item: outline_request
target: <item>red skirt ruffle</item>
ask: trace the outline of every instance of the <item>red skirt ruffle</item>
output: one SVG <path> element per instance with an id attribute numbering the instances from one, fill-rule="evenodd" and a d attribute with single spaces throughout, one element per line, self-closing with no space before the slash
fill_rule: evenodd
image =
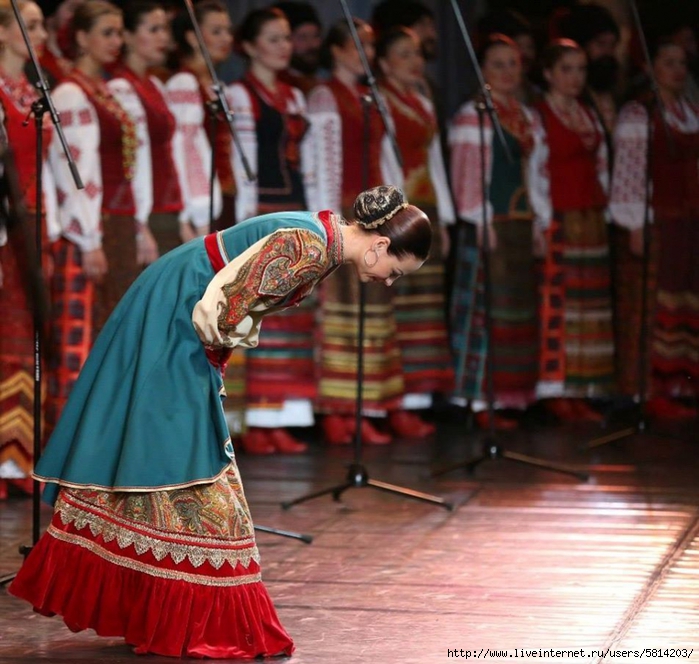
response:
<path id="1" fill-rule="evenodd" d="M 140 654 L 150 653 L 174 657 L 247 658 L 292 654 L 293 642 L 281 625 L 268 593 L 259 578 L 259 565 L 252 559 L 247 566 L 240 563 L 233 567 L 227 562 L 215 566 L 208 560 L 192 562 L 188 557 L 178 561 L 170 555 L 163 557 L 155 550 L 145 550 L 135 541 L 128 543 L 110 537 L 78 519 L 65 524 L 60 512 L 56 510 L 50 527 L 31 552 L 9 589 L 12 594 L 31 603 L 37 612 L 46 616 L 61 615 L 67 626 L 75 632 L 90 628 L 101 636 L 112 637 L 121 636 Z"/>

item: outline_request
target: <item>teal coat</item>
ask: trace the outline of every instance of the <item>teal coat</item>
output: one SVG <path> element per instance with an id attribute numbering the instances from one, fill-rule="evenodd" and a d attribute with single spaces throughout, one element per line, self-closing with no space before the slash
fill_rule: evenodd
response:
<path id="1" fill-rule="evenodd" d="M 188 243 L 162 257 L 142 273 L 113 312 L 97 340 L 81 372 L 60 419 L 35 470 L 35 478 L 51 483 L 45 488 L 44 501 L 54 503 L 60 486 L 126 491 L 169 489 L 213 481 L 231 462 L 233 451 L 222 405 L 223 384 L 220 370 L 209 362 L 205 349 L 192 323 L 192 312 L 215 275 L 202 238 Z M 276 306 L 285 306 L 299 290 L 306 296 L 314 284 L 341 261 L 341 238 L 334 215 L 292 211 L 255 217 L 218 234 L 218 240 L 231 262 L 254 244 L 278 231 L 301 229 L 324 248 L 322 264 L 304 272 L 304 277 L 288 280 L 293 287 L 284 292 L 284 278 L 277 286 Z M 237 284 L 226 294 L 233 308 L 249 304 L 235 293 L 246 284 Z"/>

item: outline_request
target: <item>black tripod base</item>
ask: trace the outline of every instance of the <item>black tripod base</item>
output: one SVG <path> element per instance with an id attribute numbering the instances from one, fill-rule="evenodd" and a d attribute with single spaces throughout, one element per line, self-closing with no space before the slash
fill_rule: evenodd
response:
<path id="1" fill-rule="evenodd" d="M 349 467 L 347 479 L 344 483 L 305 495 L 294 500 L 281 503 L 282 509 L 288 509 L 293 506 L 309 500 L 331 494 L 334 501 L 339 501 L 343 493 L 351 488 L 371 487 L 386 492 L 411 498 L 443 507 L 449 511 L 453 510 L 453 504 L 448 502 L 441 498 L 410 489 L 390 484 L 377 480 L 370 479 L 364 466 L 357 464 L 353 464 Z"/>
<path id="2" fill-rule="evenodd" d="M 269 527 L 257 525 L 253 527 L 257 531 L 300 540 L 307 544 L 312 543 L 313 537 L 309 535 L 282 530 Z"/>
<path id="3" fill-rule="evenodd" d="M 447 466 L 432 473 L 432 477 L 437 477 L 458 469 L 465 469 L 469 474 L 474 472 L 475 468 L 486 460 L 505 459 L 523 464 L 573 476 L 585 481 L 589 479 L 589 475 L 572 466 L 564 464 L 558 464 L 533 457 L 505 450 L 497 443 L 492 441 L 484 441 L 483 450 L 481 454 L 470 459 Z"/>
<path id="4" fill-rule="evenodd" d="M 13 581 L 16 576 L 16 573 L 12 573 L 7 575 L 0 577 L 0 587 L 7 585 Z M 19 553 L 26 559 L 26 558 L 34 547 L 30 545 L 20 545 L 19 549 Z"/>

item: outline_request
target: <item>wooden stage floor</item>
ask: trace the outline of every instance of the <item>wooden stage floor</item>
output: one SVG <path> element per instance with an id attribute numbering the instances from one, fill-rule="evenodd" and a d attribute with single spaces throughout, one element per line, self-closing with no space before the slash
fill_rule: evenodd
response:
<path id="1" fill-rule="evenodd" d="M 478 661 L 580 661 L 545 652 L 549 650 L 581 650 L 586 662 L 699 662 L 699 437 L 696 422 L 674 429 L 690 440 L 679 441 L 664 437 L 632 438 L 591 451 L 581 450 L 580 443 L 600 432 L 594 427 L 535 427 L 501 439 L 512 450 L 572 464 L 590 472 L 588 482 L 503 460 L 487 461 L 471 476 L 459 470 L 432 480 L 429 470 L 480 451 L 480 442 L 453 416 L 440 424 L 437 439 L 427 442 L 400 441 L 384 448 L 369 448 L 363 459 L 371 477 L 440 495 L 455 503 L 452 511 L 365 487 L 348 489 L 339 503 L 327 496 L 282 511 L 280 502 L 344 480 L 352 449 L 314 446 L 309 454 L 296 457 L 240 458 L 239 463 L 256 523 L 313 535 L 312 545 L 268 534 L 258 534 L 265 582 L 298 649 L 289 664 L 436 664 L 466 660 L 466 650 L 478 651 Z M 122 663 L 139 660 L 122 641 L 97 637 L 92 633 L 71 634 L 59 619 L 41 617 L 0 588 L 0 662 Z M 0 576 L 18 567 L 17 545 L 30 539 L 30 500 L 16 498 L 0 504 Z M 663 656 L 620 656 L 618 650 L 667 649 Z M 480 649 L 507 651 L 508 657 L 489 655 Z M 168 658 L 151 657 L 138 661 L 171 662 Z M 592 649 L 616 651 L 600 657 Z"/>

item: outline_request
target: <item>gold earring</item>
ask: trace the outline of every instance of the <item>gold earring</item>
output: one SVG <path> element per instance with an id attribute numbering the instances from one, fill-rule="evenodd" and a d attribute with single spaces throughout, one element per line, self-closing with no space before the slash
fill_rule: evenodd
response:
<path id="1" fill-rule="evenodd" d="M 378 262 L 379 258 L 378 252 L 374 249 L 371 249 L 364 253 L 364 261 L 367 266 L 371 268 L 375 266 Z M 373 251 L 375 255 L 375 261 L 371 264 L 368 262 L 366 257 L 369 252 L 369 251 Z"/>

